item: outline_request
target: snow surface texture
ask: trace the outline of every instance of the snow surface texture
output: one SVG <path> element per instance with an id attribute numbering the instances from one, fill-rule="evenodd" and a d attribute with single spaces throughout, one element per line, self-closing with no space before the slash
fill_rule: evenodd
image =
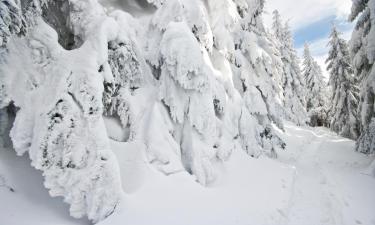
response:
<path id="1" fill-rule="evenodd" d="M 163 224 L 200 225 L 215 224 L 232 225 L 230 224 L 279 225 L 285 224 L 294 225 L 351 225 L 355 224 L 372 225 L 375 220 L 373 210 L 375 206 L 375 180 L 371 177 L 369 167 L 371 163 L 371 158 L 353 151 L 355 142 L 340 137 L 323 128 L 300 128 L 286 122 L 285 132 L 282 136 L 288 145 L 288 151 L 280 153 L 278 161 L 263 157 L 256 159 L 250 158 L 238 147 L 225 165 L 218 165 L 219 175 L 215 182 L 206 188 L 196 183 L 193 177 L 184 171 L 166 176 L 162 174 L 147 162 L 144 157 L 146 150 L 142 143 L 128 143 L 111 141 L 111 147 L 118 158 L 125 181 L 126 201 L 122 202 L 112 216 L 99 223 L 100 225 L 133 224 Z M 36 225 L 62 224 L 67 225 L 90 224 L 89 221 L 70 218 L 60 200 L 49 198 L 43 186 L 43 177 L 31 169 L 28 157 L 16 157 L 14 150 L 0 147 L 0 198 L 8 204 L 0 204 L 0 224 L 15 225 Z M 114 128 L 113 122 L 110 128 Z"/>

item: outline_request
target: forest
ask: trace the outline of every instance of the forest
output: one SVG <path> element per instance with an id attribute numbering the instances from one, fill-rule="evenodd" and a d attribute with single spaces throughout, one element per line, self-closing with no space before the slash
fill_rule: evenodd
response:
<path id="1" fill-rule="evenodd" d="M 329 29 L 326 42 L 323 66 L 316 55 L 314 44 L 303 38 L 312 33 L 323 33 L 318 29 L 296 33 L 294 18 L 270 6 L 278 0 L 0 0 L 0 225 L 94 224 L 105 225 L 129 224 L 134 225 L 232 225 L 236 224 L 267 225 L 353 225 L 357 224 L 374 225 L 375 218 L 375 0 L 349 0 L 350 11 L 341 22 L 329 21 L 323 25 Z M 344 33 L 342 22 L 351 27 L 349 40 Z"/>

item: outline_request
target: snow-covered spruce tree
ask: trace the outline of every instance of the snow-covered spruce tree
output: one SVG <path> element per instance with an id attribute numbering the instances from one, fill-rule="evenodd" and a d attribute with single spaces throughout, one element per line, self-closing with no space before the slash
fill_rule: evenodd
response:
<path id="1" fill-rule="evenodd" d="M 151 33 L 154 38 L 150 40 L 148 47 L 150 50 L 148 58 L 154 69 L 154 77 L 160 81 L 159 94 L 161 101 L 165 106 L 174 124 L 172 135 L 179 148 L 179 155 L 186 170 L 195 175 L 200 183 L 206 184 L 215 179 L 211 163 L 218 155 L 219 122 L 216 113 L 220 111 L 220 104 L 224 104 L 225 97 L 214 95 L 218 90 L 225 96 L 224 89 L 213 76 L 214 71 L 207 64 L 209 59 L 204 59 L 205 55 L 212 47 L 212 36 L 207 16 L 202 2 L 197 1 L 168 1 L 158 8 L 151 22 Z"/>
<path id="2" fill-rule="evenodd" d="M 280 14 L 278 10 L 274 10 L 272 14 L 273 14 L 272 20 L 273 19 L 272 27 L 274 36 L 280 41 L 284 39 L 285 31 L 283 26 L 283 22 Z"/>
<path id="3" fill-rule="evenodd" d="M 326 61 L 328 64 L 327 68 L 330 73 L 330 78 L 329 83 L 332 89 L 332 94 L 330 104 L 330 119 L 331 117 L 330 127 L 332 130 L 345 137 L 353 139 L 357 139 L 359 134 L 357 115 L 357 111 L 359 98 L 359 92 L 350 62 L 349 50 L 346 41 L 340 37 L 340 33 L 335 26 L 333 26 L 329 43 L 330 49 L 328 57 Z"/>
<path id="4" fill-rule="evenodd" d="M 8 132 L 12 122 L 14 115 L 10 115 L 9 111 L 10 112 L 14 112 L 15 109 L 8 96 L 5 75 L 2 69 L 2 65 L 6 63 L 7 46 L 8 42 L 12 35 L 21 35 L 25 33 L 25 25 L 21 11 L 21 7 L 13 0 L 1 0 L 0 3 L 0 146 L 9 144 L 9 136 Z"/>
<path id="5" fill-rule="evenodd" d="M 100 33 L 100 37 L 93 32 L 85 37 L 82 47 L 73 51 L 67 51 L 58 43 L 58 34 L 37 14 L 33 14 L 33 23 L 25 37 L 21 39 L 14 39 L 9 45 L 9 53 L 6 58 L 7 62 L 1 68 L 4 72 L 10 101 L 19 108 L 10 135 L 17 154 L 21 155 L 27 152 L 32 162 L 32 166 L 42 171 L 45 179 L 44 184 L 52 196 L 62 196 L 66 202 L 70 204 L 70 212 L 73 217 L 81 217 L 87 215 L 90 220 L 96 222 L 105 218 L 112 213 L 120 201 L 122 193 L 119 171 L 117 161 L 110 149 L 102 115 L 103 111 L 102 101 L 103 85 L 103 76 L 98 70 L 107 60 L 107 47 L 109 42 L 115 39 L 118 27 L 114 20 L 104 17 L 99 20 L 92 21 L 91 28 Z M 22 63 L 22 68 L 16 65 Z"/>
<path id="6" fill-rule="evenodd" d="M 235 128 L 236 121 L 239 119 L 237 129 L 229 129 L 234 132 L 238 132 L 234 139 L 239 139 L 242 148 L 250 155 L 254 157 L 264 154 L 275 156 L 276 149 L 285 147 L 283 142 L 275 135 L 272 129 L 272 123 L 276 123 L 280 127 L 282 127 L 281 119 L 283 112 L 280 99 L 281 91 L 279 84 L 280 76 L 280 59 L 271 39 L 264 30 L 261 13 L 263 9 L 264 1 L 239 1 L 223 0 L 215 1 L 208 1 L 208 11 L 210 12 L 212 33 L 214 42 L 212 52 L 210 52 L 210 57 L 216 70 L 221 72 L 228 100 L 224 105 L 222 115 L 230 115 L 234 116 L 230 125 L 226 124 L 225 126 Z"/>
<path id="7" fill-rule="evenodd" d="M 207 184 L 215 178 L 215 165 L 226 160 L 234 148 L 239 147 L 255 158 L 263 153 L 274 157 L 276 148 L 284 148 L 285 144 L 275 134 L 272 128 L 274 124 L 282 128 L 282 118 L 284 114 L 281 82 L 283 69 L 279 51 L 274 39 L 264 30 L 262 18 L 264 0 L 209 0 L 204 2 L 196 0 L 147 0 L 150 17 L 139 20 L 127 13 L 116 11 L 109 13 L 95 0 L 67 0 L 63 2 L 45 1 L 34 6 L 39 7 L 32 16 L 34 21 L 25 39 L 14 39 L 15 44 L 10 44 L 9 62 L 23 63 L 22 69 L 11 63 L 3 68 L 8 80 L 9 98 L 19 109 L 11 134 L 14 147 L 19 154 L 28 152 L 35 167 L 43 171 L 46 186 L 54 196 L 63 196 L 71 206 L 71 214 L 77 218 L 87 214 L 92 221 L 98 221 L 111 214 L 120 200 L 122 193 L 117 162 L 109 146 L 106 130 L 103 125 L 103 117 L 117 117 L 124 129 L 130 129 L 129 137 L 119 141 L 137 142 L 145 148 L 147 160 L 167 174 L 184 169 L 194 175 L 200 183 Z"/>
<path id="8" fill-rule="evenodd" d="M 328 92 L 324 83 L 322 72 L 321 68 L 311 55 L 308 44 L 305 44 L 304 48 L 303 71 L 303 75 L 305 80 L 306 92 L 306 108 L 310 118 L 310 126 L 329 126 L 328 112 L 327 105 Z"/>
<path id="9" fill-rule="evenodd" d="M 103 95 L 104 113 L 106 117 L 120 121 L 123 130 L 125 134 L 121 137 L 113 137 L 109 131 L 109 137 L 118 141 L 123 141 L 143 144 L 147 153 L 147 160 L 163 173 L 167 174 L 171 174 L 178 171 L 184 170 L 181 160 L 181 147 L 179 142 L 173 135 L 181 131 L 175 127 L 169 113 L 158 97 L 159 93 L 159 87 L 158 80 L 160 76 L 161 69 L 154 66 L 150 62 L 151 58 L 158 53 L 159 49 L 152 47 L 150 52 L 144 51 L 148 44 L 152 43 L 160 46 L 160 36 L 149 23 L 142 24 L 129 14 L 122 11 L 115 11 L 110 14 L 122 28 L 116 40 L 110 42 L 108 46 L 108 69 L 105 65 L 100 69 L 105 75 L 108 71 L 110 79 L 105 79 L 104 84 L 105 90 Z M 163 5 L 156 2 L 151 3 L 159 7 Z M 154 31 L 154 35 L 148 37 L 147 33 Z M 145 61 L 148 57 L 148 63 Z"/>
<path id="10" fill-rule="evenodd" d="M 278 48 L 280 52 L 282 60 L 283 71 L 282 75 L 283 105 L 284 106 L 286 115 L 285 116 L 286 119 L 295 123 L 298 125 L 304 125 L 308 122 L 308 118 L 305 106 L 306 105 L 305 100 L 304 82 L 302 80 L 301 74 L 301 70 L 299 64 L 299 60 L 295 49 L 293 44 L 293 40 L 292 35 L 288 23 L 283 24 L 281 17 L 278 11 L 276 9 L 273 13 L 273 33 L 278 42 Z"/>
<path id="11" fill-rule="evenodd" d="M 360 131 L 361 135 L 358 140 L 356 147 L 358 151 L 368 154 L 375 152 L 375 74 L 375 68 L 374 64 L 375 58 L 375 0 L 359 0 L 357 1 L 353 1 L 351 14 L 349 19 L 352 21 L 357 20 L 350 43 L 350 52 L 355 75 L 359 81 L 360 89 L 359 117 L 360 123 Z"/>
<path id="12" fill-rule="evenodd" d="M 244 87 L 241 81 L 241 72 L 243 68 L 236 59 L 242 54 L 235 42 L 238 32 L 242 32 L 240 25 L 241 18 L 239 9 L 245 8 L 245 2 L 234 2 L 230 0 L 210 0 L 208 3 L 208 10 L 210 14 L 211 27 L 213 35 L 213 48 L 209 55 L 215 71 L 214 76 L 220 81 L 215 84 L 223 83 L 223 90 L 216 84 L 215 93 L 215 111 L 219 118 L 220 126 L 219 131 L 221 137 L 219 143 L 219 155 L 227 155 L 230 146 L 229 143 L 239 142 L 242 149 L 252 156 L 257 157 L 261 154 L 271 154 L 272 145 L 269 149 L 261 146 L 266 146 L 265 143 L 270 143 L 271 138 L 267 139 L 263 134 L 264 140 L 261 136 L 265 128 L 260 125 L 255 115 L 259 112 L 266 112 L 267 110 L 259 91 L 253 86 L 251 90 L 247 93 L 249 97 L 254 94 L 253 99 L 248 97 L 244 100 Z M 246 104 L 256 103 L 249 109 Z M 261 101 L 253 102 L 254 97 Z M 273 136 L 270 131 L 268 137 Z M 250 74 L 245 75 L 250 77 Z"/>
<path id="13" fill-rule="evenodd" d="M 8 105 L 9 101 L 7 97 L 4 74 L 1 70 L 1 65 L 5 63 L 6 46 L 11 36 L 16 34 L 19 35 L 25 33 L 25 25 L 21 11 L 20 5 L 19 7 L 14 0 L 0 0 L 0 110 Z M 5 108 L 3 111 L 4 115 L 6 114 Z"/>
<path id="14" fill-rule="evenodd" d="M 121 29 L 117 39 L 108 43 L 108 65 L 104 64 L 100 69 L 103 74 L 110 73 L 105 77 L 110 77 L 104 81 L 105 92 L 103 96 L 104 112 L 105 116 L 116 117 L 120 120 L 123 129 L 128 130 L 129 136 L 123 140 L 134 141 L 140 133 L 138 130 L 140 126 L 140 119 L 135 118 L 139 112 L 145 111 L 148 103 L 143 101 L 149 99 L 151 95 L 155 95 L 156 87 L 152 84 L 154 79 L 152 76 L 151 71 L 146 63 L 141 47 L 137 40 L 142 38 L 137 33 L 144 33 L 134 28 L 140 26 L 131 15 L 121 11 L 114 11 L 110 16 L 114 18 L 120 27 L 126 27 L 126 29 Z"/>
<path id="15" fill-rule="evenodd" d="M 13 34 L 20 34 L 25 32 L 25 25 L 21 11 L 21 7 L 13 0 L 0 0 L 0 50 L 5 47 L 8 41 L 9 37 Z"/>
<path id="16" fill-rule="evenodd" d="M 276 108 L 272 101 L 276 95 L 269 94 L 271 86 L 274 82 L 269 74 L 262 74 L 270 65 L 262 66 L 260 72 L 253 70 L 248 74 L 237 67 L 235 59 L 235 32 L 244 33 L 240 22 L 241 18 L 239 13 L 234 19 L 224 12 L 219 18 L 212 15 L 213 26 L 209 22 L 207 11 L 213 12 L 212 8 L 224 10 L 219 5 L 229 5 L 238 14 L 237 7 L 232 1 L 211 1 L 207 3 L 210 10 L 205 10 L 205 5 L 200 2 L 190 1 L 168 1 L 158 8 L 151 22 L 148 45 L 146 46 L 148 63 L 152 65 L 154 76 L 160 83 L 160 98 L 167 109 L 174 125 L 169 128 L 176 146 L 178 146 L 184 166 L 190 172 L 196 175 L 200 183 L 206 183 L 213 179 L 213 172 L 210 162 L 216 158 L 222 159 L 227 157 L 233 147 L 232 143 L 239 138 L 243 149 L 253 156 L 258 156 L 264 150 L 272 155 L 277 146 L 284 147 L 284 143 L 272 132 L 271 121 L 280 121 L 278 115 L 267 112 Z M 239 81 L 241 76 L 249 82 L 244 101 L 239 97 L 237 90 L 233 89 L 233 77 L 225 77 L 228 73 L 232 73 L 232 68 Z M 262 97 L 262 94 L 251 79 L 259 75 L 259 80 L 268 79 L 265 84 L 259 81 L 268 99 Z M 224 64 L 231 64 L 226 68 L 213 68 L 221 59 Z M 263 57 L 266 59 L 258 59 L 259 62 L 273 64 L 271 57 Z M 235 87 L 242 93 L 245 86 L 241 83 Z M 236 52 L 242 55 L 245 63 L 249 64 L 240 49 Z M 261 48 L 257 43 L 253 43 L 255 47 Z M 233 27 L 229 27 L 228 23 L 232 23 Z M 226 69 L 225 73 L 218 72 Z M 265 101 L 270 105 L 268 109 Z M 184 49 L 190 49 L 189 53 Z M 200 104 L 203 100 L 206 104 Z"/>
<path id="17" fill-rule="evenodd" d="M 236 1 L 237 7 L 237 11 L 240 17 L 239 21 L 234 32 L 234 37 L 235 51 L 231 60 L 234 77 L 233 78 L 236 88 L 243 97 L 247 111 L 243 111 L 243 117 L 247 113 L 256 118 L 258 124 L 257 128 L 260 135 L 256 137 L 263 151 L 267 151 L 269 155 L 275 155 L 275 150 L 279 148 L 284 148 L 285 144 L 274 133 L 271 126 L 272 123 L 276 124 L 279 128 L 283 129 L 282 117 L 283 113 L 283 109 L 281 100 L 282 90 L 280 85 L 281 73 L 281 61 L 276 47 L 270 39 L 265 30 L 262 19 L 264 4 L 264 0 L 252 0 L 250 1 Z M 247 148 L 252 149 L 249 145 Z M 241 128 L 246 130 L 246 127 Z"/>
<path id="18" fill-rule="evenodd" d="M 240 65 L 240 72 L 239 77 L 242 83 L 242 87 L 245 98 L 248 93 L 246 93 L 247 88 L 252 89 L 257 89 L 261 97 L 260 99 L 253 99 L 264 103 L 266 110 L 265 114 L 260 115 L 259 122 L 273 122 L 282 129 L 283 125 L 281 120 L 282 110 L 280 97 L 282 94 L 280 83 L 281 63 L 277 50 L 270 39 L 265 30 L 262 18 L 264 4 L 264 0 L 252 0 L 247 2 L 242 8 L 238 7 L 240 15 L 243 16 L 238 27 L 236 32 L 235 45 L 237 49 L 236 54 L 236 63 L 243 64 L 246 65 Z"/>
<path id="19" fill-rule="evenodd" d="M 161 55 L 163 63 L 161 67 L 161 87 L 160 91 L 162 100 L 169 108 L 172 119 L 176 122 L 182 125 L 181 148 L 181 155 L 185 168 L 195 174 L 200 182 L 204 184 L 212 180 L 210 160 L 215 152 L 213 148 L 216 134 L 216 120 L 212 96 L 209 91 L 209 87 L 208 76 L 209 72 L 202 63 L 203 58 L 199 50 L 199 46 L 194 37 L 184 23 L 177 23 L 169 23 L 161 43 Z"/>

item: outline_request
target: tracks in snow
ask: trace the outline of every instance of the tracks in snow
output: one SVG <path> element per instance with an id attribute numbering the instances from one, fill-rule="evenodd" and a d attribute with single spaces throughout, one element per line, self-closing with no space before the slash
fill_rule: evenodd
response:
<path id="1" fill-rule="evenodd" d="M 306 138 L 302 143 L 296 153 L 292 164 L 296 169 L 296 173 L 289 206 L 286 225 L 331 225 L 342 224 L 342 217 L 340 207 L 340 200 L 343 196 L 337 196 L 338 194 L 335 190 L 337 188 L 330 178 L 327 177 L 325 165 L 320 158 L 321 154 L 324 154 L 325 145 L 330 138 L 332 138 L 331 135 L 323 130 L 319 130 L 316 132 L 306 132 Z"/>

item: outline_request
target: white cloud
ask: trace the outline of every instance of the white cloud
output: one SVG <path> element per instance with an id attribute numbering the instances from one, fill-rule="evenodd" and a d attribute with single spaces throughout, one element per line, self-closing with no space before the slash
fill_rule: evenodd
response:
<path id="1" fill-rule="evenodd" d="M 265 20 L 266 24 L 271 24 L 272 18 L 272 14 L 273 10 L 278 9 L 282 16 L 286 20 L 290 20 L 290 23 L 293 30 L 303 27 L 318 21 L 329 16 L 335 15 L 338 19 L 346 19 L 350 13 L 352 0 L 266 0 L 266 11 L 268 12 L 268 16 L 266 13 Z"/>

